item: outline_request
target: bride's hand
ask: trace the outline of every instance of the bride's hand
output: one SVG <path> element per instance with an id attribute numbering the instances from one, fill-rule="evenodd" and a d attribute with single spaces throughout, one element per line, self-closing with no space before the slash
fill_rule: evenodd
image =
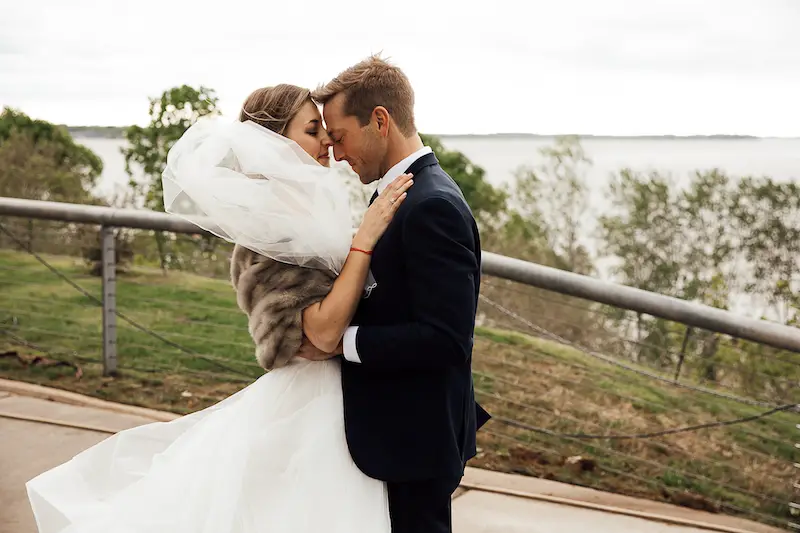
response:
<path id="1" fill-rule="evenodd" d="M 332 352 L 327 352 L 317 348 L 304 334 L 303 337 L 302 342 L 299 350 L 296 355 L 302 358 L 313 361 L 320 361 L 330 359 L 338 355 L 343 353 L 343 346 L 341 340 L 339 344 Z"/>
<path id="2" fill-rule="evenodd" d="M 368 209 L 354 238 L 353 245 L 358 248 L 371 251 L 388 226 L 397 210 L 406 197 L 406 192 L 413 184 L 412 174 L 402 174 L 379 195 Z"/>

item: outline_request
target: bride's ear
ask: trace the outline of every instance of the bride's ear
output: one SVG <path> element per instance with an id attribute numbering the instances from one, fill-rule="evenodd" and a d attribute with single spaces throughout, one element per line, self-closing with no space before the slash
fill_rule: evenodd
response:
<path id="1" fill-rule="evenodd" d="M 390 116 L 387 109 L 382 106 L 378 106 L 373 109 L 372 117 L 375 121 L 377 129 L 380 135 L 384 137 L 388 135 L 389 129 L 389 120 Z"/>

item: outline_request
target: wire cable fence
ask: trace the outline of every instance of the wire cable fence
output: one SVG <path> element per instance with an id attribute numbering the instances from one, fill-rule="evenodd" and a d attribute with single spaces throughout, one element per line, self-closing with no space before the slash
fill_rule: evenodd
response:
<path id="1" fill-rule="evenodd" d="M 625 315 L 622 310 L 596 304 L 570 302 L 576 299 L 557 295 L 546 295 L 540 290 L 501 280 L 489 279 L 484 284 L 484 296 L 491 295 L 494 302 L 503 302 L 505 309 L 499 311 L 501 320 L 507 320 L 508 309 L 521 316 L 533 319 L 539 327 L 559 336 L 559 342 L 579 342 L 585 347 L 620 360 L 632 362 L 665 375 L 671 381 L 705 384 L 719 390 L 747 396 L 750 403 L 759 402 L 764 405 L 779 403 L 783 400 L 796 403 L 800 400 L 800 354 L 776 350 L 759 344 L 641 314 L 635 318 Z M 489 320 L 498 315 L 498 309 L 491 309 L 488 315 Z M 544 336 L 541 331 L 534 334 Z"/>
<path id="2" fill-rule="evenodd" d="M 653 335 L 646 344 L 628 336 L 631 330 L 613 320 L 620 311 L 494 278 L 484 280 L 480 311 L 482 326 L 499 337 L 512 330 L 525 335 L 505 339 L 510 348 L 486 347 L 486 355 L 475 358 L 477 392 L 501 419 L 482 438 L 486 447 L 513 438 L 512 450 L 531 442 L 550 451 L 547 463 L 571 464 L 580 472 L 578 481 L 601 489 L 611 475 L 624 487 L 632 472 L 645 479 L 666 500 L 708 510 L 738 514 L 783 527 L 791 516 L 790 498 L 795 474 L 792 463 L 797 450 L 789 444 L 797 420 L 798 376 L 793 353 L 778 354 L 790 363 L 775 360 L 775 350 L 749 350 L 750 359 L 742 359 L 739 351 L 726 352 L 722 342 L 717 353 L 710 353 L 701 343 L 685 346 L 681 338 L 668 343 Z M 548 475 L 552 469 L 535 461 L 515 460 L 515 454 L 527 457 L 520 448 L 506 460 L 512 471 L 527 469 L 538 475 Z M 580 469 L 580 464 L 594 472 L 607 465 L 617 472 L 593 476 Z M 683 352 L 683 370 L 676 380 L 674 367 Z M 714 363 L 716 380 L 711 380 L 704 366 Z M 710 332 L 696 330 L 697 338 L 707 338 Z M 637 320 L 656 321 L 654 317 L 642 316 Z M 780 365 L 780 376 L 774 374 L 774 366 Z"/>
<path id="3" fill-rule="evenodd" d="M 473 465 L 541 477 L 728 514 L 788 528 L 797 489 L 797 411 L 800 358 L 798 354 L 488 276 L 484 277 L 473 361 L 476 395 L 495 417 L 479 435 L 480 452 Z M 245 316 L 238 309 L 227 275 L 227 251 L 198 237 L 166 234 L 173 256 L 166 264 L 156 247 L 154 232 L 122 229 L 117 235 L 134 244 L 116 274 L 116 343 L 118 370 L 113 377 L 103 376 L 102 269 L 97 266 L 99 232 L 85 225 L 36 220 L 33 227 L 23 219 L 0 218 L 0 356 L 0 370 L 6 374 L 127 402 L 186 413 L 205 407 L 250 383 L 262 373 L 255 362 Z"/>

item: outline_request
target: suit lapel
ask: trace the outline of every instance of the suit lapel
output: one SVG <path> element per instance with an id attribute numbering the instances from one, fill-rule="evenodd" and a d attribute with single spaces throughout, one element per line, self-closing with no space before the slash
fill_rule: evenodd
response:
<path id="1" fill-rule="evenodd" d="M 404 173 L 410 173 L 415 176 L 424 168 L 430 166 L 435 165 L 439 163 L 434 153 L 428 153 L 418 159 L 413 163 L 410 166 Z"/>
<path id="2" fill-rule="evenodd" d="M 439 162 L 434 153 L 428 153 L 418 159 L 408 167 L 404 173 L 410 173 L 415 176 L 423 169 L 426 167 L 438 164 Z M 371 206 L 378 196 L 377 189 L 373 194 L 369 202 Z"/>

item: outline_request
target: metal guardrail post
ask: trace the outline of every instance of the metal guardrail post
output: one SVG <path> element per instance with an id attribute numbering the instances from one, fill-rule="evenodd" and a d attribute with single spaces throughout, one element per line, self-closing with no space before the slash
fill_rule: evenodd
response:
<path id="1" fill-rule="evenodd" d="M 115 242 L 113 228 L 106 226 L 101 227 L 102 265 L 103 337 L 103 375 L 108 376 L 114 374 L 117 369 L 117 342 L 116 319 L 116 271 Z"/>
<path id="2" fill-rule="evenodd" d="M 693 327 L 689 326 L 686 330 L 683 340 L 681 350 L 674 377 L 674 381 L 677 382 L 680 376 L 680 374 L 685 357 L 686 352 L 690 338 L 693 332 Z"/>

